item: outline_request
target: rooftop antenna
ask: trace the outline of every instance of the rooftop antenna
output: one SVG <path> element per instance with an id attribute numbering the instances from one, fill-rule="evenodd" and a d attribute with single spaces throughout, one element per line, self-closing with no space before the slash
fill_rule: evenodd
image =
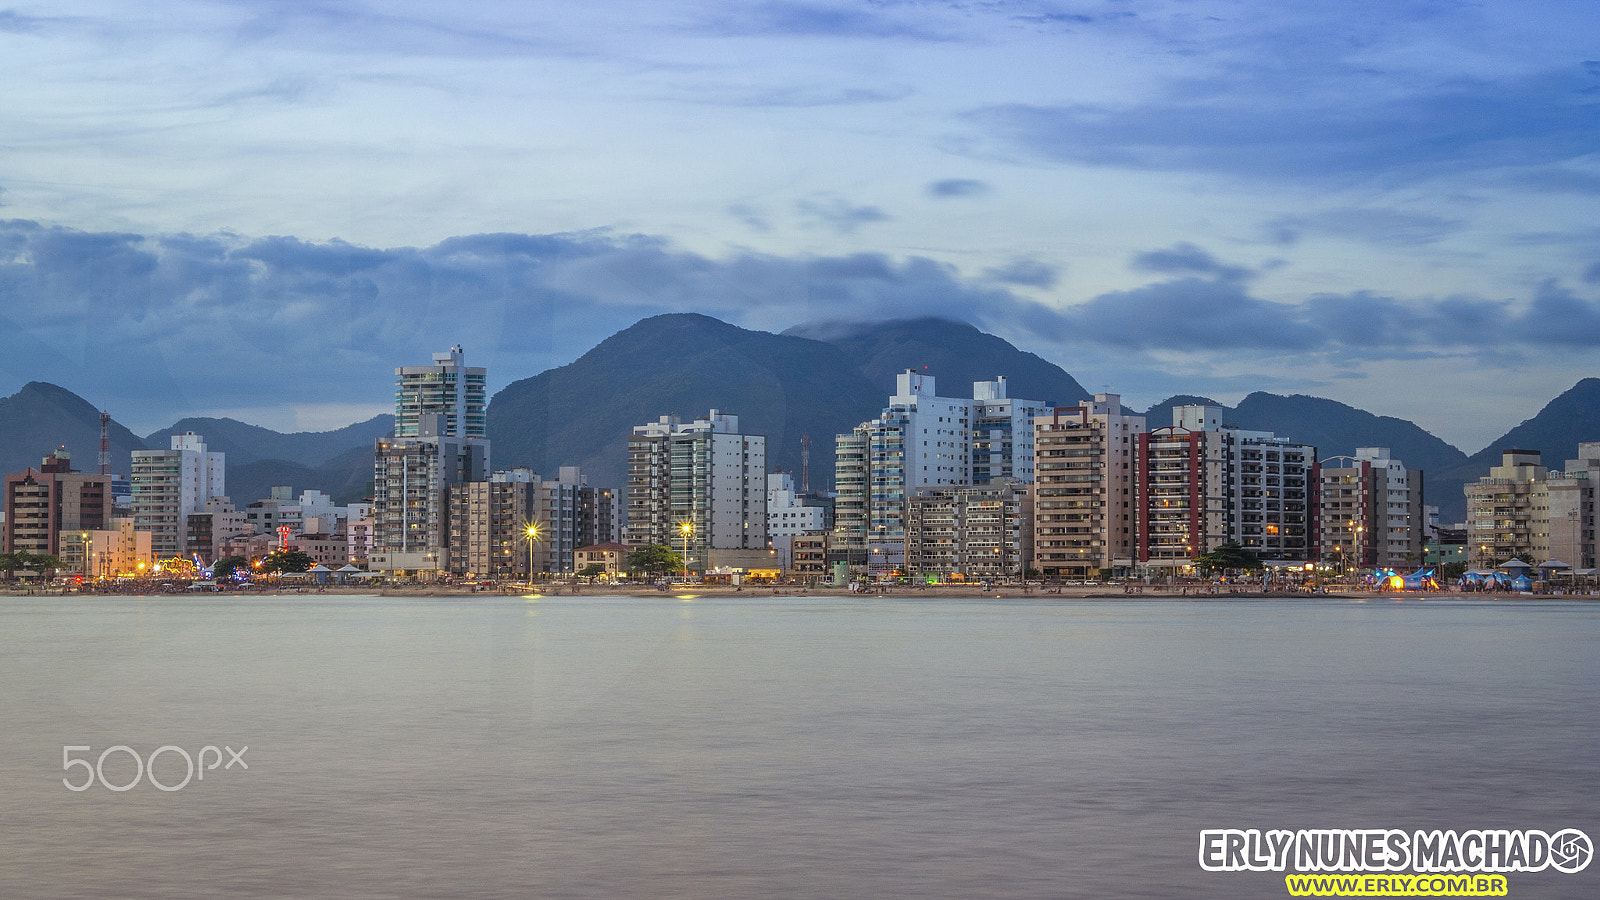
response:
<path id="1" fill-rule="evenodd" d="M 101 414 L 101 430 L 98 461 L 98 474 L 103 475 L 110 474 L 111 464 L 111 457 L 109 437 L 109 413 L 103 410 Z"/>

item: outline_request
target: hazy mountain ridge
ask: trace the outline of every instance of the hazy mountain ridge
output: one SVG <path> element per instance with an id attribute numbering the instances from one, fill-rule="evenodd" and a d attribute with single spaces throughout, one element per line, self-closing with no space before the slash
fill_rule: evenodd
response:
<path id="1" fill-rule="evenodd" d="M 101 411 L 68 389 L 44 382 L 29 382 L 13 395 L 0 399 L 0 462 L 6 474 L 20 472 L 29 467 L 37 469 L 45 455 L 64 445 L 71 452 L 73 467 L 80 471 L 96 471 L 98 466 Z M 114 471 L 128 472 L 132 450 L 148 449 L 143 440 L 113 419 L 108 429 Z"/>
<path id="2" fill-rule="evenodd" d="M 208 450 L 226 452 L 230 466 L 235 463 L 244 464 L 265 460 L 284 460 L 308 467 L 317 467 L 355 447 L 363 444 L 370 448 L 375 440 L 393 432 L 394 418 L 392 414 L 380 414 L 370 419 L 330 431 L 284 433 L 229 418 L 190 417 L 144 437 L 145 444 L 153 448 L 170 447 L 171 435 L 194 432 L 204 436 Z"/>
<path id="3" fill-rule="evenodd" d="M 1459 478 L 1449 475 L 1468 461 L 1465 453 L 1408 420 L 1376 415 L 1337 401 L 1303 395 L 1278 395 L 1254 391 L 1233 408 L 1202 397 L 1179 395 L 1158 403 L 1146 412 L 1148 428 L 1160 427 L 1172 424 L 1172 409 L 1178 405 L 1203 404 L 1223 408 L 1223 423 L 1249 430 L 1266 431 L 1317 447 L 1319 459 L 1353 455 L 1358 447 L 1386 447 L 1410 469 L 1423 469 L 1426 503 L 1439 506 L 1443 522 L 1461 521 L 1466 511 Z"/>
<path id="4" fill-rule="evenodd" d="M 739 416 L 746 433 L 767 434 L 769 468 L 800 472 L 800 435 L 810 434 L 812 487 L 831 487 L 833 437 L 878 414 L 894 388 L 894 374 L 908 368 L 933 374 L 941 396 L 967 396 L 971 382 L 1007 375 L 1010 396 L 1069 404 L 1090 394 L 1062 368 L 965 323 L 926 318 L 874 323 L 825 323 L 797 326 L 779 334 L 748 330 L 699 314 L 667 314 L 641 320 L 601 342 L 573 363 L 513 382 L 494 395 L 487 410 L 494 468 L 524 465 L 551 477 L 561 465 L 582 465 L 595 485 L 625 489 L 626 439 L 632 427 L 674 412 L 688 420 L 715 408 Z M 1150 428 L 1170 424 L 1172 406 L 1200 402 L 1223 407 L 1225 423 L 1273 433 L 1318 446 L 1321 458 L 1349 454 L 1362 445 L 1387 447 L 1409 467 L 1425 469 L 1427 502 L 1440 506 L 1445 522 L 1465 516 L 1461 484 L 1487 473 L 1505 447 L 1539 450 L 1548 466 L 1559 469 L 1581 441 L 1600 440 L 1600 378 L 1585 378 L 1472 457 L 1407 420 L 1374 414 L 1326 398 L 1253 392 L 1233 408 L 1193 395 L 1175 395 L 1145 411 Z M 392 432 L 392 416 L 382 415 L 332 431 L 287 434 L 225 418 L 187 418 L 142 439 L 113 420 L 110 430 L 114 472 L 127 473 L 132 450 L 168 446 L 168 435 L 193 430 L 205 436 L 209 448 L 228 453 L 229 494 L 240 504 L 261 498 L 275 483 L 320 490 L 345 501 L 364 496 L 371 480 L 372 440 Z M 72 451 L 75 468 L 91 472 L 97 464 L 100 411 L 68 389 L 33 381 L 0 402 L 0 461 L 8 472 L 20 472 L 63 443 Z"/>

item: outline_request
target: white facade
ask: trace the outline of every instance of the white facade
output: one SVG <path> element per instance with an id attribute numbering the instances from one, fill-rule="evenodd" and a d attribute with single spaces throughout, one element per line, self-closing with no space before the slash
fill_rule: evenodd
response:
<path id="1" fill-rule="evenodd" d="M 889 569 L 904 563 L 906 497 L 920 489 L 986 484 L 1011 478 L 1025 484 L 1034 482 L 1033 419 L 1048 410 L 1043 402 L 1007 398 L 1006 378 L 974 383 L 972 398 L 938 397 L 933 376 L 908 370 L 897 375 L 896 390 L 880 416 L 835 439 L 835 484 L 838 494 L 834 525 L 834 545 L 852 553 L 853 564 Z"/>
<path id="2" fill-rule="evenodd" d="M 171 437 L 171 450 L 133 451 L 132 506 L 136 529 L 152 533 L 152 551 L 161 558 L 186 552 L 184 533 L 185 517 L 198 511 L 208 498 L 225 495 L 225 453 L 207 451 L 203 436 L 191 432 Z"/>
<path id="3" fill-rule="evenodd" d="M 774 473 L 767 476 L 767 511 L 768 533 L 771 538 L 787 537 L 820 531 L 824 528 L 824 508 L 804 505 L 797 491 L 792 473 Z"/>
<path id="4" fill-rule="evenodd" d="M 675 416 L 662 416 L 659 421 L 635 427 L 628 443 L 629 465 L 627 543 L 633 546 L 666 545 L 681 550 L 687 545 L 690 568 L 704 572 L 708 564 L 715 565 L 719 550 L 767 550 L 766 489 L 766 436 L 740 434 L 737 417 L 712 409 L 707 417 L 686 424 Z"/>
<path id="5" fill-rule="evenodd" d="M 904 473 L 904 489 L 971 484 L 972 479 L 971 425 L 974 417 L 974 401 L 970 399 L 944 398 L 935 395 L 935 377 L 907 371 L 897 375 L 897 390 L 889 399 L 889 407 L 902 407 L 906 410 Z"/>

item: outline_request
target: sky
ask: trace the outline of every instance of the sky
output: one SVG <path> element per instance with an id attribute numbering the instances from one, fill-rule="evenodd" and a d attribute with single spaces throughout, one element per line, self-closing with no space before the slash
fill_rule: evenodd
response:
<path id="1" fill-rule="evenodd" d="M 753 329 L 935 315 L 962 319 L 1062 366 L 1092 391 L 1113 390 L 1138 409 L 1180 392 L 1234 403 L 1251 390 L 1313 394 L 1414 421 L 1472 453 L 1600 366 L 1600 4 L 1566 2 L 1053 0 L 817 2 L 699 0 L 494 2 L 64 2 L 0 8 L 0 394 L 37 379 L 69 388 L 143 434 L 190 415 L 229 416 L 280 430 L 325 430 L 392 410 L 393 370 L 459 343 L 495 388 L 569 361 L 646 315 L 696 311 Z"/>

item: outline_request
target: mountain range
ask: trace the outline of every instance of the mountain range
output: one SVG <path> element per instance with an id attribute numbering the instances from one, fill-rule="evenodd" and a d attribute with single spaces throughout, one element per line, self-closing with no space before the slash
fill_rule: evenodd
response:
<path id="1" fill-rule="evenodd" d="M 894 375 L 908 368 L 934 375 L 941 396 L 966 396 L 972 382 L 1006 375 L 1010 396 L 1066 404 L 1091 396 L 1065 369 L 964 323 L 928 318 L 872 323 L 815 323 L 776 334 L 749 330 L 697 314 L 667 314 L 644 319 L 604 340 L 572 363 L 508 384 L 491 399 L 486 422 L 496 469 L 523 466 L 551 475 L 562 465 L 582 465 L 594 485 L 625 486 L 626 439 L 632 427 L 672 413 L 691 420 L 713 408 L 739 416 L 743 431 L 767 435 L 769 467 L 802 476 L 802 437 L 810 439 L 810 485 L 831 487 L 833 436 L 877 415 L 894 389 Z M 1546 464 L 1559 469 L 1581 441 L 1600 440 L 1600 379 L 1586 378 L 1471 457 L 1408 420 L 1380 416 L 1324 398 L 1253 393 L 1232 407 L 1189 394 L 1169 398 L 1145 411 L 1151 428 L 1170 423 L 1173 406 L 1201 402 L 1224 407 L 1223 422 L 1316 445 L 1322 458 L 1353 454 L 1357 447 L 1386 447 L 1409 467 L 1426 470 L 1427 502 L 1439 506 L 1444 522 L 1465 517 L 1461 484 L 1485 474 L 1504 448 L 1539 450 Z M 333 431 L 286 434 L 225 418 L 188 418 L 141 438 L 113 421 L 109 429 L 114 471 L 127 472 L 131 450 L 167 447 L 170 434 L 192 431 L 204 435 L 209 448 L 228 453 L 228 491 L 240 503 L 266 496 L 272 484 L 322 490 L 344 503 L 370 493 L 372 441 L 391 432 L 393 416 L 383 415 Z M 101 413 L 85 400 L 59 386 L 34 381 L 0 403 L 0 467 L 18 472 L 60 445 L 72 449 L 79 470 L 95 469 Z"/>

